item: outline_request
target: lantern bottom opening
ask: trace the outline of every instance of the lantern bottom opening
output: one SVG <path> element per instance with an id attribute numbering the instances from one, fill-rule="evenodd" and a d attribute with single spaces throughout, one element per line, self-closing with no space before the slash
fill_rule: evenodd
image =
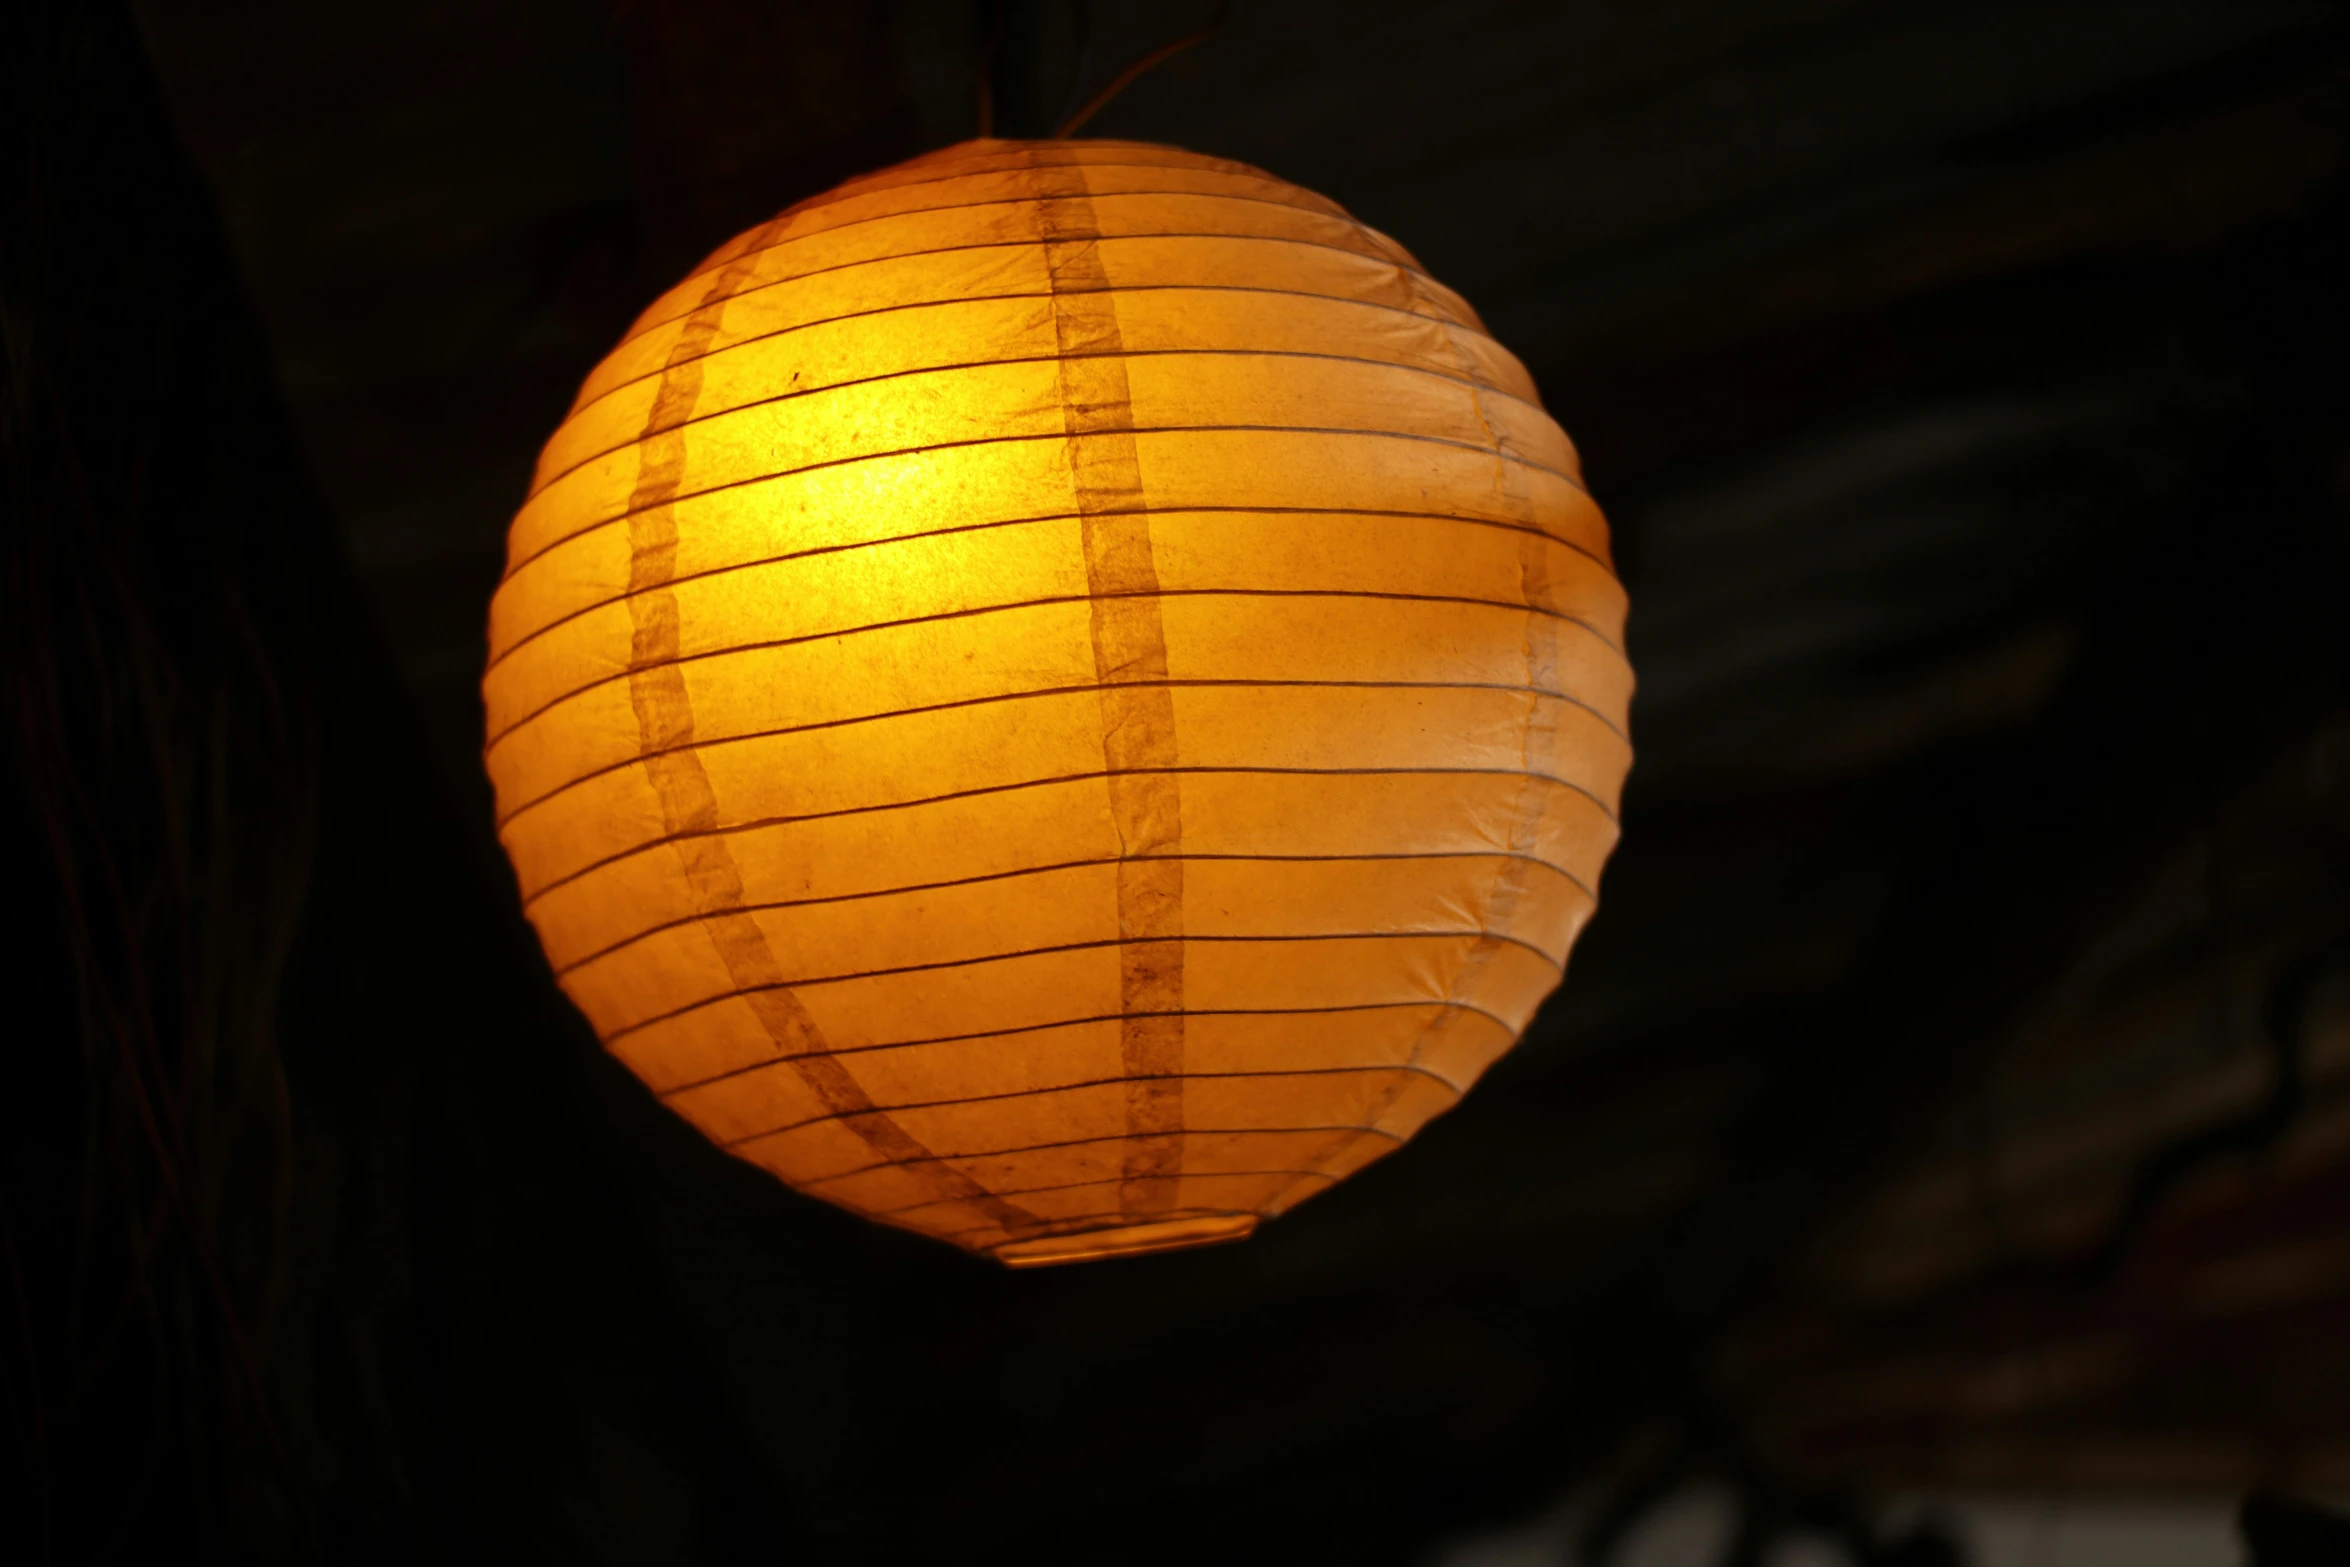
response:
<path id="1" fill-rule="evenodd" d="M 993 1249 L 991 1255 L 1009 1268 L 1033 1268 L 1119 1256 L 1130 1256 L 1244 1240 L 1257 1227 L 1258 1217 L 1252 1213 L 1200 1216 L 1114 1228 L 1078 1232 L 1004 1244 Z"/>

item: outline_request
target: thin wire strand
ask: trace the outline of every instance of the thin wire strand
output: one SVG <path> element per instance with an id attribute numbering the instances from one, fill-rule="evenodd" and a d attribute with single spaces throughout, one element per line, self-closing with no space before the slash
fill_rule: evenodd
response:
<path id="1" fill-rule="evenodd" d="M 1231 11 L 1231 0 L 1221 0 L 1205 27 L 1161 46 L 1130 64 L 1057 128 L 1054 134 L 1056 139 L 1068 139 L 1133 82 L 1172 56 L 1209 39 L 1223 26 Z"/>
<path id="2" fill-rule="evenodd" d="M 1073 59 L 1068 83 L 1055 117 L 1057 122 L 1066 122 L 1074 112 L 1091 62 L 1091 30 L 1092 8 L 1090 0 L 1071 0 L 1070 10 L 1074 39 Z"/>

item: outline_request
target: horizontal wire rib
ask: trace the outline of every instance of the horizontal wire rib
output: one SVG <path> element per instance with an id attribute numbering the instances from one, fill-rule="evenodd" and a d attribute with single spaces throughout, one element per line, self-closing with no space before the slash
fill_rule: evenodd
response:
<path id="1" fill-rule="evenodd" d="M 1334 1182 L 1340 1178 L 1323 1171 L 1284 1169 L 1188 1173 L 1178 1178 L 1196 1180 L 1298 1178 L 1316 1178 Z M 990 1195 L 1008 1199 L 1083 1189 L 1090 1187 L 1123 1185 L 1121 1178 L 1080 1181 L 994 1192 Z M 863 1209 L 867 1217 L 885 1221 L 900 1220 L 903 1215 L 927 1208 L 949 1206 L 969 1199 L 956 1197 L 930 1199 L 898 1209 Z"/>
<path id="2" fill-rule="evenodd" d="M 726 909 L 727 915 L 858 902 L 1122 864 L 1160 861 L 1283 864 L 1365 864 L 1422 860 L 1473 859 L 1519 860 L 1553 871 L 1596 904 L 1596 892 L 1571 870 L 1533 854 L 1497 849 L 1364 854 L 1294 855 L 1199 853 L 1112 855 L 990 871 L 929 882 L 812 897 L 739 903 Z M 699 911 L 664 920 L 554 968 L 559 979 L 656 934 L 705 922 L 711 916 Z"/>
<path id="3" fill-rule="evenodd" d="M 902 301 L 798 322 L 775 330 L 727 340 L 680 359 L 664 358 L 658 366 L 607 387 L 593 397 L 574 406 L 564 419 L 567 424 L 611 396 L 687 365 L 700 363 L 744 347 L 827 326 L 908 311 L 949 307 L 962 304 L 1080 297 L 1100 293 L 1125 295 L 1167 292 L 1240 293 L 1277 298 L 1314 299 L 1403 316 L 1480 337 L 1518 364 L 1515 354 L 1474 327 L 1386 301 L 1312 290 L 1238 284 L 1198 283 L 1145 283 L 1056 290 L 1019 290 L 969 293 Z M 1455 377 L 1510 395 L 1519 395 L 1473 377 Z M 729 303 L 778 284 L 768 284 L 727 298 Z M 899 258 L 882 258 L 852 265 L 887 265 Z M 535 496 L 546 484 L 535 482 L 528 495 Z M 1366 363 L 1390 363 L 1394 361 L 1372 360 Z M 681 317 L 662 324 L 673 326 Z"/>
<path id="4" fill-rule="evenodd" d="M 1064 953 L 1172 943 L 1230 945 L 1305 942 L 1437 941 L 1491 941 L 1519 947 L 1563 973 L 1564 961 L 1523 938 L 1479 929 L 1449 931 L 1367 932 L 1332 932 L 1303 935 L 1188 935 L 1164 938 L 1115 938 L 1058 944 L 976 956 L 742 985 L 637 1021 L 603 1036 L 607 1046 L 645 1030 L 738 997 L 765 991 L 788 991 L 846 982 L 969 967 Z"/>
<path id="5" fill-rule="evenodd" d="M 1235 516 L 1374 517 L 1503 531 L 1545 540 L 1593 564 L 1613 583 L 1615 579 L 1610 564 L 1576 542 L 1531 525 L 1490 518 L 1363 508 L 1316 508 L 1257 506 L 1187 506 L 1100 511 L 1094 517 L 1145 516 L 1154 517 Z M 1059 512 L 948 526 L 756 557 L 677 574 L 661 585 L 667 588 L 748 570 L 824 556 L 1044 523 L 1081 521 L 1080 513 Z M 568 611 L 524 634 L 502 649 L 494 649 L 485 673 L 485 680 L 513 653 L 563 624 L 637 596 L 626 590 Z M 1623 653 L 1619 643 L 1593 629 L 1618 654 Z"/>
<path id="6" fill-rule="evenodd" d="M 976 241 L 859 258 L 765 279 L 713 303 L 728 304 L 766 290 L 853 269 L 932 257 L 995 250 L 1031 250 L 1046 243 L 1031 236 L 1017 239 Z M 1451 291 L 1387 257 L 1298 236 L 1221 231 L 1171 230 L 1101 236 L 1107 242 L 1189 239 L 1247 244 L 1290 245 L 1344 256 L 1419 278 L 1449 296 Z M 1478 321 L 1399 308 L 1477 335 L 1502 348 Z M 636 330 L 615 347 L 614 352 L 655 331 L 686 319 L 703 306 L 697 305 Z M 1124 285 L 1113 285 L 1107 290 L 1072 290 L 1067 292 L 1119 291 Z M 1438 307 L 1444 300 L 1423 298 L 1422 302 Z"/>
<path id="7" fill-rule="evenodd" d="M 665 297 L 713 276 L 739 260 L 764 254 L 796 241 L 811 239 L 896 217 L 917 217 L 936 212 L 966 210 L 1002 202 L 1038 202 L 1053 199 L 1033 192 L 978 201 L 912 205 L 836 223 L 787 228 L 766 245 L 731 249 L 736 243 L 784 222 L 811 216 L 853 201 L 880 198 L 942 185 L 1039 172 L 1039 165 L 1008 163 L 995 168 L 966 167 L 920 179 L 862 186 L 853 181 L 787 207 L 773 218 L 749 228 L 712 253 L 691 272 L 663 291 Z M 1306 201 L 1286 201 L 1273 197 L 1215 190 L 1108 192 L 1102 194 L 1175 195 L 1207 199 L 1254 200 L 1364 227 L 1338 204 L 1261 171 L 1243 172 L 1183 162 L 1086 162 L 1082 168 L 1129 170 L 1154 174 L 1191 173 L 1273 187 L 1305 197 Z"/>
<path id="8" fill-rule="evenodd" d="M 665 508 L 708 496 L 814 472 L 944 452 L 1045 442 L 1066 444 L 1071 438 L 1064 430 L 975 437 L 829 459 L 713 484 L 691 491 L 682 490 L 656 503 L 630 507 L 554 539 L 510 565 L 500 585 L 542 555 L 566 543 L 622 524 L 656 505 Z M 1490 457 L 1556 478 L 1577 491 L 1588 492 L 1578 476 L 1491 445 L 1412 432 L 1375 429 L 1286 425 L 1219 424 L 1138 426 L 1119 433 L 1137 436 L 1182 435 L 1273 434 L 1407 442 L 1439 446 Z"/>
<path id="9" fill-rule="evenodd" d="M 785 209 L 785 214 L 837 204 L 841 200 L 999 174 L 1033 173 L 1040 168 L 1114 168 L 1156 172 L 1175 169 L 1219 174 L 1285 186 L 1289 183 L 1263 170 L 1232 160 L 1211 158 L 1149 143 L 1086 140 L 1083 144 L 1067 143 L 1070 152 L 1117 149 L 1125 157 L 1099 160 L 1072 156 L 1065 162 L 1040 165 L 1030 153 L 1019 151 L 961 151 L 977 142 L 943 148 L 896 167 L 853 178 L 828 191 Z M 916 167 L 929 171 L 919 178 L 888 178 Z M 1161 152 L 1168 155 L 1154 161 L 1133 160 L 1134 153 Z"/>
<path id="10" fill-rule="evenodd" d="M 1439 1084 L 1459 1100 L 1467 1089 L 1416 1063 L 1211 1072 L 1138 1073 L 1043 1087 L 964 1095 L 949 1099 L 874 1105 L 856 1110 L 832 1111 L 718 1142 L 718 1146 L 728 1150 L 813 1127 L 880 1114 L 894 1116 L 902 1112 L 955 1107 L 1118 1087 L 1136 1081 L 1166 1081 L 1189 1082 L 1372 1074 L 1417 1075 Z"/>
<path id="11" fill-rule="evenodd" d="M 1032 172 L 1040 166 L 1033 161 L 1005 161 L 993 167 L 973 167 L 987 159 L 1014 159 L 1014 153 L 968 154 L 930 166 L 948 171 L 917 179 L 885 181 L 886 170 L 852 178 L 831 189 L 793 204 L 777 215 L 777 219 L 816 211 L 854 199 L 965 179 L 983 178 L 991 174 Z M 1228 160 L 1194 159 L 1188 154 L 1179 154 L 1176 158 L 1153 162 L 1080 161 L 1046 167 L 1119 168 L 1157 171 L 1173 168 L 1230 174 L 1234 177 L 1254 177 L 1277 185 L 1289 183 L 1251 166 L 1236 164 L 1217 168 Z M 723 247 L 679 282 L 677 288 L 722 269 L 725 263 L 714 259 L 726 252 Z M 739 239 L 765 225 L 755 225 Z M 1140 149 L 1150 144 L 1129 144 Z M 1352 218 L 1340 207 L 1339 214 Z"/>
<path id="12" fill-rule="evenodd" d="M 508 722 L 484 743 L 485 756 L 507 737 L 567 701 L 647 671 L 808 644 L 840 641 L 863 635 L 1058 606 L 1127 600 L 1234 598 L 1330 599 L 1453 605 L 1535 615 L 1580 627 L 1612 652 L 1619 652 L 1604 633 L 1579 616 L 1526 603 L 1448 595 L 1355 589 L 1276 589 L 1215 587 L 1090 594 L 1075 592 L 1003 603 L 972 606 L 850 626 L 839 626 L 797 634 L 681 653 L 671 657 L 638 661 L 569 689 Z M 670 591 L 666 583 L 621 596 L 620 603 L 647 594 Z"/>
<path id="13" fill-rule="evenodd" d="M 1620 827 L 1615 808 L 1584 785 L 1552 774 L 1527 772 L 1518 768 L 1337 767 L 1329 768 L 1292 768 L 1233 766 L 1203 766 L 1137 769 L 1107 769 L 981 786 L 902 801 L 887 801 L 784 816 L 757 817 L 704 830 L 675 832 L 618 850 L 525 893 L 525 909 L 549 892 L 616 862 L 681 841 L 847 816 L 913 809 L 972 798 L 1117 777 L 1158 774 L 1199 775 L 1265 775 L 1289 777 L 1482 777 L 1539 780 L 1584 797 L 1611 823 Z"/>
<path id="14" fill-rule="evenodd" d="M 1108 137 L 1052 138 L 975 137 L 919 156 L 899 165 L 848 182 L 860 188 L 894 188 L 882 183 L 889 175 L 918 169 L 949 168 L 964 169 L 983 164 L 1011 171 L 1048 167 L 1098 167 L 1112 162 L 1107 156 L 1097 161 L 1092 154 L 1107 154 L 1142 159 L 1155 154 L 1155 159 L 1122 165 L 1141 168 L 1196 167 L 1288 183 L 1260 168 L 1236 159 L 1195 153 L 1181 148 L 1140 139 Z M 1055 146 L 1054 162 L 1039 164 L 1038 147 Z"/>
<path id="15" fill-rule="evenodd" d="M 646 439 L 753 410 L 857 388 L 922 377 L 1013 366 L 1156 358 L 1211 358 L 1306 359 L 1363 366 L 1425 376 L 1457 386 L 1506 398 L 1548 418 L 1538 402 L 1465 374 L 1407 362 L 1310 350 L 1245 347 L 1180 347 L 1024 355 L 919 366 L 789 390 L 692 414 L 667 424 L 645 426 L 638 434 L 580 457 L 568 467 L 533 488 L 531 500 L 595 462 L 633 448 Z"/>
<path id="16" fill-rule="evenodd" d="M 1188 1019 L 1235 1017 L 1311 1017 L 1420 1008 L 1436 1011 L 1459 1011 L 1484 1018 L 1505 1031 L 1514 1034 L 1513 1026 L 1490 1010 L 1466 1001 L 1444 999 L 1353 1003 L 1339 1006 L 1290 1008 L 1208 1008 L 1159 1013 L 1135 1012 L 1104 1013 L 967 1033 L 833 1048 L 822 1051 L 775 1055 L 655 1092 L 664 1101 L 710 1084 L 767 1070 L 790 1061 L 818 1055 L 841 1057 L 1004 1039 L 1026 1034 L 1120 1022 L 1133 1017 L 1173 1016 Z"/>
<path id="17" fill-rule="evenodd" d="M 934 219 L 943 214 L 994 209 L 1040 208 L 1059 197 L 1030 193 L 963 202 L 950 202 L 857 218 L 843 223 L 784 234 L 769 244 L 749 247 L 692 274 L 665 292 L 673 296 L 701 277 L 712 277 L 746 260 L 775 255 L 808 242 L 882 224 Z M 1351 217 L 1260 196 L 1182 190 L 1134 190 L 1089 194 L 1086 199 L 1098 210 L 1105 203 L 1169 198 L 1264 207 L 1303 213 L 1367 236 L 1372 232 Z M 1390 265 L 1436 284 L 1435 280 L 1388 248 L 1357 249 L 1321 241 L 1329 247 Z M 619 346 L 706 306 L 696 304 L 632 332 Z M 1158 237 L 1120 233 L 1103 233 L 1085 237 L 1096 239 Z M 870 259 L 890 259 L 928 253 L 919 249 Z M 1281 235 L 1257 235 L 1244 230 L 1230 237 L 1287 238 Z M 1038 246 L 1048 241 L 1032 235 L 1020 243 Z M 704 304 L 721 304 L 738 296 L 728 295 Z"/>
<path id="18" fill-rule="evenodd" d="M 1233 689 L 1476 690 L 1512 693 L 1556 700 L 1587 713 L 1620 738 L 1625 738 L 1620 724 L 1582 698 L 1563 692 L 1498 682 L 1193 679 L 1184 680 L 1099 682 L 1003 693 L 692 741 L 675 746 L 645 750 L 587 771 L 499 816 L 495 825 L 501 832 L 521 816 L 582 785 L 658 756 L 680 751 L 700 751 L 797 734 L 845 728 L 895 719 L 1023 701 L 1066 697 L 1107 690 L 1154 688 L 1183 689 Z M 1510 768 L 1525 776 L 1549 776 Z M 1374 772 L 1380 769 L 1340 769 L 1345 771 Z M 1214 768 L 1207 771 L 1242 770 Z"/>
<path id="19" fill-rule="evenodd" d="M 786 230 L 764 245 L 748 246 L 711 265 L 704 265 L 664 292 L 672 295 L 700 278 L 712 277 L 745 260 L 786 251 L 798 245 L 876 225 L 993 208 L 1041 207 L 1068 197 L 1063 194 L 1026 191 L 905 207 L 851 218 L 843 222 Z M 1230 191 L 1147 188 L 1087 192 L 1083 198 L 1092 204 L 1128 200 L 1173 199 L 1272 207 L 1283 211 L 1300 212 L 1371 236 L 1375 233 L 1342 209 L 1284 200 L 1271 195 Z M 985 179 L 990 174 L 1040 172 L 1035 168 L 976 171 L 912 184 L 848 193 L 842 201 L 964 179 Z M 819 206 L 789 208 L 778 218 L 819 211 L 842 202 L 827 202 Z M 1390 249 L 1362 253 L 1401 265 Z M 1268 176 L 1261 182 L 1319 198 Z M 1106 165 L 1112 167 L 1163 169 L 1179 165 Z M 772 221 L 745 230 L 746 235 L 771 226 Z"/>
<path id="20" fill-rule="evenodd" d="M 729 247 L 761 229 L 788 218 L 820 211 L 846 201 L 966 179 L 983 178 L 990 174 L 1029 172 L 1037 166 L 1032 162 L 1007 162 L 992 168 L 971 167 L 985 155 L 974 155 L 935 166 L 948 171 L 917 179 L 884 181 L 885 171 L 852 178 L 829 190 L 791 204 L 766 223 L 754 225 L 715 251 L 664 293 L 674 292 L 698 279 L 713 275 L 738 256 L 755 253 L 750 247 L 735 252 Z M 1195 166 L 1181 162 L 1094 164 L 1089 162 L 1081 167 L 1113 167 L 1152 170 Z"/>
<path id="21" fill-rule="evenodd" d="M 792 1184 L 802 1191 L 886 1169 L 950 1163 L 957 1160 L 985 1159 L 1099 1144 L 1120 1144 L 1132 1140 L 1126 1135 L 1067 1139 L 998 1149 L 930 1155 L 922 1158 L 884 1160 L 826 1176 L 810 1178 L 791 1177 Z M 1287 1136 L 1321 1132 L 1336 1136 L 1373 1135 L 1400 1145 L 1404 1138 L 1371 1125 L 1345 1124 L 1271 1128 L 1216 1128 L 1186 1127 L 1175 1131 L 1146 1134 L 1155 1137 L 1234 1137 Z"/>

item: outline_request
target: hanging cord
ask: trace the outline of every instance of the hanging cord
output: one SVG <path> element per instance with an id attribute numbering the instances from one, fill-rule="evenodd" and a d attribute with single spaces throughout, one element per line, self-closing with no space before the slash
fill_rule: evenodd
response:
<path id="1" fill-rule="evenodd" d="M 1073 59 L 1068 84 L 1056 115 L 1056 122 L 1066 125 L 1074 112 L 1090 64 L 1092 7 L 1089 0 L 1071 0 L 1070 12 L 1074 40 Z"/>
<path id="2" fill-rule="evenodd" d="M 1231 0 L 1221 0 L 1209 21 L 1200 29 L 1161 46 L 1131 63 L 1054 131 L 1055 139 L 1068 139 L 1134 81 L 1172 56 L 1210 38 L 1223 26 L 1232 9 Z"/>

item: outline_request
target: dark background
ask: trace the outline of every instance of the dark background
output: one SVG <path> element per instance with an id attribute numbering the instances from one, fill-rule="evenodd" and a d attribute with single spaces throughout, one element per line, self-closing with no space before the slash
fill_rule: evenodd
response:
<path id="1" fill-rule="evenodd" d="M 2280 0 L 1658 0 L 1646 4 L 1254 0 L 1088 127 L 1251 161 L 1331 196 L 1410 246 L 1529 362 L 1616 524 L 1641 684 L 1624 843 L 1568 985 L 1476 1094 L 1404 1151 L 1237 1248 L 1017 1276 L 808 1202 L 707 1147 L 607 1060 L 546 977 L 489 834 L 475 683 L 504 528 L 539 442 L 633 312 L 712 244 L 845 176 L 969 135 L 983 7 L 740 0 L 153 0 L 0 6 L 0 294 L 9 774 L 0 1152 L 0 1552 L 15 1560 L 1402 1562 L 1590 1487 L 1622 1517 L 1691 1476 L 1734 1487 L 1753 1543 L 1808 1528 L 1875 1562 L 1948 1560 L 1875 1510 L 1900 1487 L 2350 1492 L 2350 611 L 2350 12 Z M 1201 11 L 1099 0 L 1086 33 L 1056 4 L 1002 6 L 998 127 L 1023 134 Z"/>

